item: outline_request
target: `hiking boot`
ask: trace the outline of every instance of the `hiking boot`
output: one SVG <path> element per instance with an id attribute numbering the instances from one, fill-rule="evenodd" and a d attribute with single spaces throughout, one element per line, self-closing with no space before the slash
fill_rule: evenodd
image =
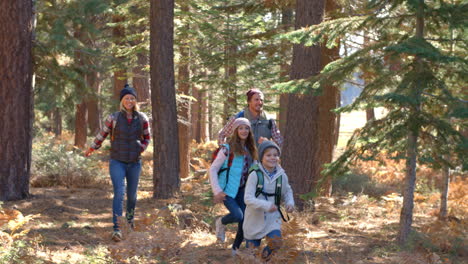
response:
<path id="1" fill-rule="evenodd" d="M 218 241 L 223 242 L 225 241 L 225 225 L 223 225 L 221 219 L 223 218 L 219 216 L 215 222 L 216 228 L 216 236 L 218 240 Z"/>
<path id="2" fill-rule="evenodd" d="M 231 252 L 231 254 L 234 258 L 237 254 L 237 250 L 233 248 Z"/>
<path id="3" fill-rule="evenodd" d="M 117 230 L 118 231 L 113 231 L 112 236 L 112 240 L 116 242 L 118 242 L 122 240 L 122 235 L 121 231 Z"/>

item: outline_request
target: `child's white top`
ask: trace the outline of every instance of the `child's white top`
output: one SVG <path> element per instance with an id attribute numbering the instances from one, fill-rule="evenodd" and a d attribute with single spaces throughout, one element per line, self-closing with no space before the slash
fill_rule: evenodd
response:
<path id="1" fill-rule="evenodd" d="M 244 198 L 246 206 L 243 225 L 244 237 L 250 240 L 261 239 L 274 230 L 281 230 L 282 219 L 278 211 L 272 212 L 267 212 L 275 202 L 275 196 L 270 196 L 266 197 L 261 193 L 257 198 L 255 195 L 257 184 L 257 173 L 254 171 L 249 174 L 246 186 Z M 285 209 L 283 205 L 289 205 L 294 206 L 294 201 L 292 189 L 288 182 L 288 178 L 283 169 L 278 164 L 277 168 L 277 172 L 270 178 L 261 164 L 259 164 L 259 168 L 263 171 L 264 179 L 264 186 L 263 191 L 267 193 L 274 193 L 276 186 L 276 179 L 282 174 L 282 181 L 281 198 L 282 206 L 281 210 L 285 213 Z"/>

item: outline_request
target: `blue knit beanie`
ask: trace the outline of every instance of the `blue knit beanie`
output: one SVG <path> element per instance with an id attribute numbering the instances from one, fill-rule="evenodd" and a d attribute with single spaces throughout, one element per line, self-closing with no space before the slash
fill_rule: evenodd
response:
<path id="1" fill-rule="evenodd" d="M 124 96 L 128 94 L 130 94 L 134 96 L 136 98 L 137 96 L 136 91 L 131 87 L 127 84 L 126 83 L 124 87 L 120 92 L 120 102 Z"/>

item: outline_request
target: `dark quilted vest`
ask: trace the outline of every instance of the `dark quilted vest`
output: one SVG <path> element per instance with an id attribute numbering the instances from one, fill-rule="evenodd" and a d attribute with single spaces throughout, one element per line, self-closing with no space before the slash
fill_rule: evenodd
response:
<path id="1" fill-rule="evenodd" d="M 132 162 L 136 162 L 140 159 L 141 153 L 141 147 L 139 143 L 142 139 L 143 131 L 142 123 L 138 114 L 134 111 L 132 122 L 129 124 L 124 113 L 119 112 L 118 115 L 116 124 L 113 130 L 113 139 L 111 142 L 111 158 L 116 160 L 129 163 Z"/>

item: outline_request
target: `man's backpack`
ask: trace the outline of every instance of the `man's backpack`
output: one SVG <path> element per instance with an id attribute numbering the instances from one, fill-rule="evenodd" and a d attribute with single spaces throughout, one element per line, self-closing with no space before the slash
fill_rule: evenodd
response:
<path id="1" fill-rule="evenodd" d="M 226 171 L 226 184 L 224 188 L 225 189 L 226 188 L 228 184 L 230 168 L 231 168 L 234 157 L 234 152 L 230 150 L 229 145 L 225 144 L 216 149 L 212 154 L 212 158 L 211 163 L 215 160 L 219 152 L 222 148 L 223 146 L 226 147 L 229 153 L 228 157 L 228 161 L 225 167 L 225 163 L 223 163 L 223 164 L 218 172 L 218 177 L 222 172 Z"/>
<path id="2" fill-rule="evenodd" d="M 275 200 L 275 205 L 276 205 L 281 216 L 283 220 L 283 221 L 287 222 L 289 220 L 289 216 L 287 214 L 288 220 L 286 220 L 280 208 L 281 199 L 282 179 L 282 175 L 279 176 L 276 180 L 276 182 L 275 193 L 268 193 L 263 191 L 264 181 L 264 176 L 263 171 L 259 168 L 258 164 L 255 164 L 250 167 L 249 172 L 249 176 L 252 171 L 255 171 L 257 175 L 257 183 L 256 188 L 255 197 L 258 197 L 262 193 L 265 197 L 270 196 L 274 196 Z"/>
<path id="3" fill-rule="evenodd" d="M 245 117 L 245 113 L 244 111 L 246 110 L 244 110 L 240 111 L 240 112 L 236 114 L 236 118 L 238 118 Z M 268 129 L 270 129 L 271 130 L 273 125 L 272 122 L 273 124 L 273 119 L 269 119 L 268 122 L 269 120 L 268 127 L 267 125 Z"/>

